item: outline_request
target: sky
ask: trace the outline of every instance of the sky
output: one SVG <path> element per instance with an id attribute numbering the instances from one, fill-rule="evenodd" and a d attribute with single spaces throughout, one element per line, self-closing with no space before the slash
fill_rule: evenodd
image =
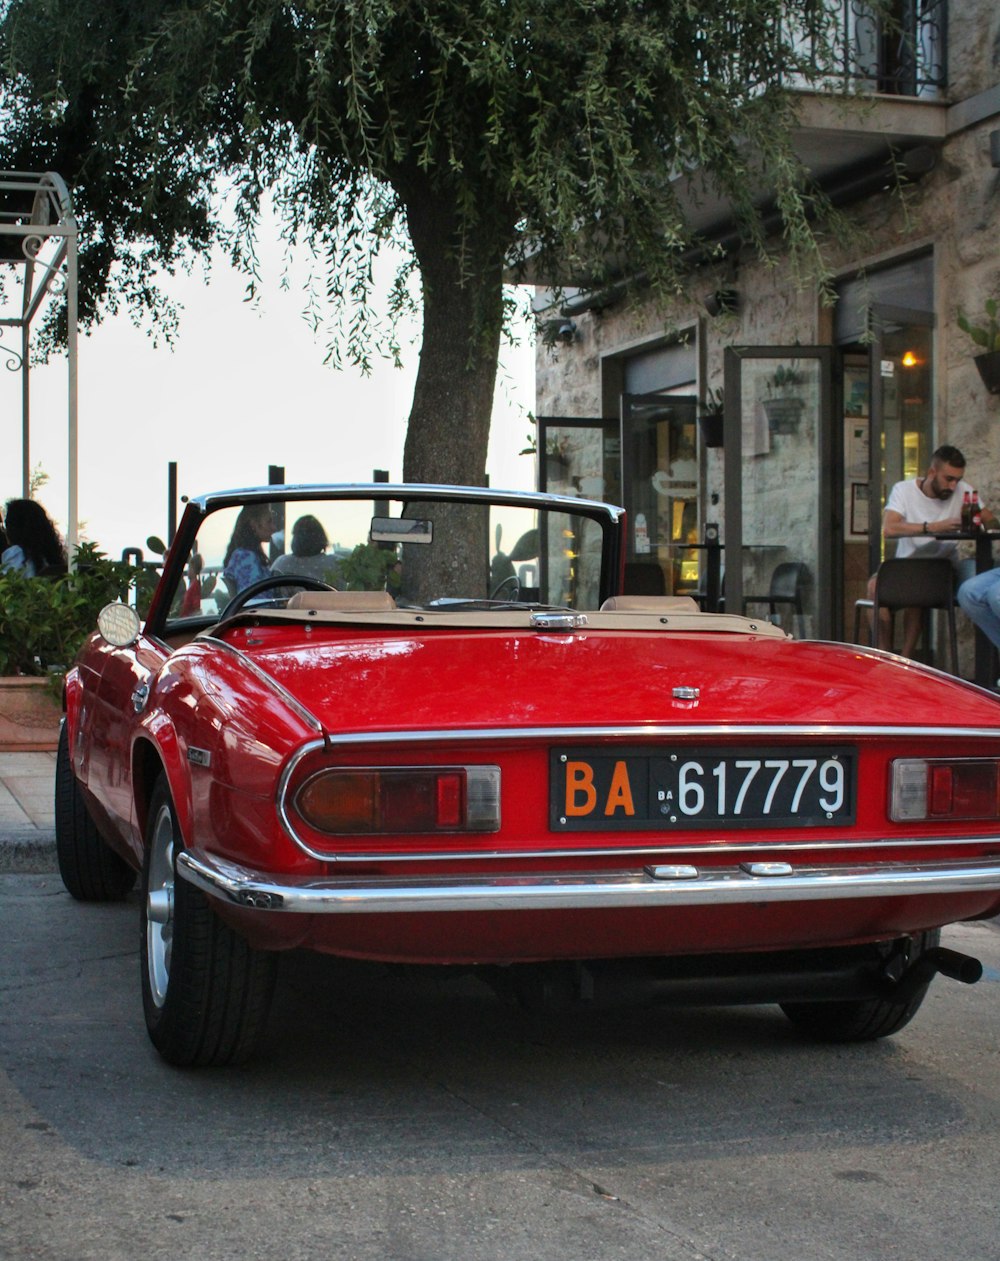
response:
<path id="1" fill-rule="evenodd" d="M 323 364 L 327 345 L 304 320 L 304 270 L 284 286 L 276 229 L 262 229 L 260 247 L 264 283 L 259 310 L 244 302 L 245 278 L 216 257 L 207 283 L 201 269 L 169 279 L 169 292 L 184 307 L 175 348 L 158 347 L 122 313 L 79 340 L 79 516 L 82 534 L 116 559 L 125 547 L 144 547 L 147 536 L 168 532 L 168 462 L 177 462 L 179 495 L 197 496 L 212 491 L 266 484 L 269 464 L 284 465 L 288 482 L 369 481 L 374 469 L 387 469 L 391 480 L 401 480 L 403 447 L 420 343 L 404 344 L 404 368 L 376 360 L 369 378 L 350 366 L 338 371 Z M 532 429 L 534 351 L 526 334 L 517 348 L 502 350 L 487 467 L 492 486 L 512 489 L 534 488 L 534 460 L 520 454 Z M 32 370 L 30 465 L 50 478 L 36 495 L 65 534 L 67 510 L 67 373 L 65 356 Z M 21 376 L 4 368 L 7 357 L 0 352 L 0 415 L 3 419 L 0 499 L 21 495 Z M 19 334 L 0 329 L 0 347 L 18 344 Z"/>

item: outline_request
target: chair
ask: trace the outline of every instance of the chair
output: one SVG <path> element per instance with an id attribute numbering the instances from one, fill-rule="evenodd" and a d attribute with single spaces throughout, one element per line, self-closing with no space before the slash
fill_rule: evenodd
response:
<path id="1" fill-rule="evenodd" d="M 767 604 L 770 617 L 775 616 L 779 605 L 790 606 L 794 614 L 804 623 L 804 599 L 811 580 L 811 575 L 808 566 L 800 562 L 783 562 L 776 567 L 772 574 L 768 593 L 759 595 L 744 595 L 743 600 L 743 615 L 747 615 L 748 606 L 756 604 Z"/>
<path id="2" fill-rule="evenodd" d="M 913 607 L 925 610 L 940 609 L 945 611 L 948 621 L 952 674 L 959 674 L 955 609 L 955 575 L 951 562 L 945 558 L 894 558 L 882 562 L 876 577 L 873 627 L 878 627 L 881 608 L 889 610 L 891 623 L 898 609 Z M 925 617 L 925 644 L 929 618 Z"/>

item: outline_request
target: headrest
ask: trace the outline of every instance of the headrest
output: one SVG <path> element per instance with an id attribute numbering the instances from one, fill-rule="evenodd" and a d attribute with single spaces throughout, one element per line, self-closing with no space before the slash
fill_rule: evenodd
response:
<path id="1" fill-rule="evenodd" d="M 600 612 L 649 612 L 654 613 L 692 611 L 700 611 L 697 603 L 691 596 L 665 596 L 619 595 L 605 600 L 601 606 Z"/>
<path id="2" fill-rule="evenodd" d="M 305 609 L 319 611 L 350 612 L 375 612 L 393 610 L 396 606 L 393 597 L 386 591 L 301 591 L 289 598 L 286 607 L 291 610 Z"/>

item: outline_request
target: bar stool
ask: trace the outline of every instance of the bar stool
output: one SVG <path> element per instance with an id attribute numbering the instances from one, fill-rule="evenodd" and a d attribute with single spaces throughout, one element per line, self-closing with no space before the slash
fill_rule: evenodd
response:
<path id="1" fill-rule="evenodd" d="M 861 619 L 862 615 L 865 611 L 874 609 L 874 601 L 866 598 L 859 598 L 855 602 L 854 624 L 852 642 L 861 644 L 860 633 Z M 874 644 L 873 626 L 869 628 L 867 639 L 867 644 Z"/>

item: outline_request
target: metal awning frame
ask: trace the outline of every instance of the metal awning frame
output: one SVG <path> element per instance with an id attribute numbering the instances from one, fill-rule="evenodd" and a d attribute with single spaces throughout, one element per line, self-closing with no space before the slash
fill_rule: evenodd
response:
<path id="1" fill-rule="evenodd" d="M 48 301 L 66 300 L 68 377 L 67 392 L 68 491 L 66 545 L 72 559 L 78 540 L 78 384 L 77 361 L 78 339 L 78 229 L 68 188 L 59 174 L 0 171 L 0 267 L 14 271 L 16 282 L 0 292 L 0 353 L 8 370 L 21 374 L 22 496 L 28 497 L 31 479 L 30 440 L 31 330 L 33 321 Z M 13 347 L 4 340 L 10 329 L 19 344 Z"/>

